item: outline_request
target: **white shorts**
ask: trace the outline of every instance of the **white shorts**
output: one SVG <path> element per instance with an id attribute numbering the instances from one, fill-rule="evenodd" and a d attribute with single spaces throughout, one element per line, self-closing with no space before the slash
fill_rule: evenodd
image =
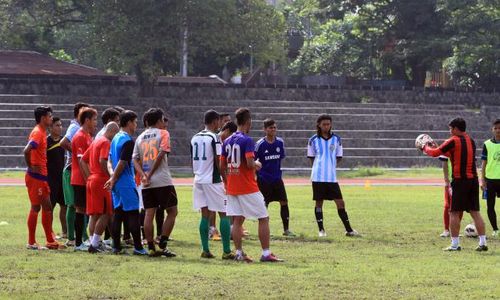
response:
<path id="1" fill-rule="evenodd" d="M 227 216 L 242 216 L 249 219 L 260 219 L 268 217 L 268 213 L 265 204 L 263 195 L 259 192 L 255 192 L 255 193 L 239 195 L 228 195 L 227 212 Z"/>
<path id="2" fill-rule="evenodd" d="M 227 197 L 224 191 L 223 183 L 207 184 L 203 184 L 195 183 L 193 190 L 193 207 L 195 210 L 199 210 L 204 207 L 206 207 L 211 211 L 217 212 L 221 212 L 225 213 L 226 209 Z"/>

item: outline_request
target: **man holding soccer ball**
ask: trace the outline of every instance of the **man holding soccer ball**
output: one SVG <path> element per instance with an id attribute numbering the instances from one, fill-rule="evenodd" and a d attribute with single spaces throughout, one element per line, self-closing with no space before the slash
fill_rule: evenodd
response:
<path id="1" fill-rule="evenodd" d="M 448 125 L 452 136 L 444 142 L 438 147 L 432 139 L 417 139 L 416 146 L 426 154 L 433 157 L 437 157 L 441 155 L 448 155 L 452 164 L 452 198 L 450 214 L 451 245 L 443 250 L 448 251 L 460 251 L 459 241 L 460 221 L 460 213 L 466 211 L 470 213 L 474 221 L 479 237 L 479 244 L 475 251 L 487 251 L 485 228 L 484 222 L 479 211 L 479 184 L 475 161 L 476 144 L 469 136 L 466 132 L 466 123 L 464 119 L 460 118 L 454 118 Z"/>

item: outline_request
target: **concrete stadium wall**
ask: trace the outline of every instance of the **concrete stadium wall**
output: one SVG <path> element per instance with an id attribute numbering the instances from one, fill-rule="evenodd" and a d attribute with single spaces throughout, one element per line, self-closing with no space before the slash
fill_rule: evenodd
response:
<path id="1" fill-rule="evenodd" d="M 399 88 L 368 86 L 331 86 L 283 85 L 249 86 L 228 84 L 228 85 L 189 83 L 160 82 L 155 87 L 153 97 L 184 99 L 250 99 L 269 100 L 310 101 L 365 103 L 451 104 L 460 104 L 473 108 L 479 108 L 483 105 L 500 105 L 500 91 L 495 90 L 489 91 L 441 90 L 418 88 Z M 99 97 L 111 97 L 136 98 L 138 94 L 138 86 L 134 81 L 124 80 L 117 76 L 85 77 L 60 77 L 56 76 L 42 77 L 0 77 L 0 94 L 10 94 L 53 95 Z"/>

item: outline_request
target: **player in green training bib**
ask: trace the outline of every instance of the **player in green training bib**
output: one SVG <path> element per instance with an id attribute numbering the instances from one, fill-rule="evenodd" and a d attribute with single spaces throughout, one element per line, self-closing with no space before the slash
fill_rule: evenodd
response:
<path id="1" fill-rule="evenodd" d="M 482 174 L 481 188 L 486 191 L 487 199 L 487 212 L 490 223 L 493 229 L 492 236 L 498 236 L 499 232 L 498 231 L 497 219 L 495 209 L 495 205 L 496 197 L 500 195 L 500 119 L 496 119 L 493 123 L 492 130 L 494 137 L 484 142 L 481 160 L 482 158 L 482 167 L 481 176 Z"/>

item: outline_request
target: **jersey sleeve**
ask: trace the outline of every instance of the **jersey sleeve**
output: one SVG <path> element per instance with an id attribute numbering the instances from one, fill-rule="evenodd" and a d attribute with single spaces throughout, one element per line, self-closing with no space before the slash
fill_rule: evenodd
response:
<path id="1" fill-rule="evenodd" d="M 307 157 L 313 158 L 317 155 L 316 154 L 313 143 L 313 139 L 311 139 L 313 138 L 309 139 L 307 147 Z"/>
<path id="2" fill-rule="evenodd" d="M 437 157 L 444 154 L 448 152 L 455 147 L 455 142 L 453 138 L 451 138 L 447 140 L 437 148 L 431 148 L 426 145 L 423 149 L 423 152 L 430 156 L 435 157 Z"/>
<path id="3" fill-rule="evenodd" d="M 68 128 L 64 137 L 69 141 L 71 142 L 74 136 L 78 130 L 78 127 L 73 124 L 70 124 Z"/>
<path id="4" fill-rule="evenodd" d="M 343 157 L 343 149 L 342 145 L 341 138 L 337 136 L 337 140 L 336 141 L 337 145 L 336 150 L 336 154 L 335 152 L 336 157 L 340 158 Z"/>
<path id="5" fill-rule="evenodd" d="M 255 151 L 255 145 L 252 139 L 251 138 L 247 138 L 245 141 L 244 145 L 243 143 L 244 149 L 241 149 L 244 154 L 246 158 L 254 158 L 255 156 L 254 149 Z"/>
<path id="6" fill-rule="evenodd" d="M 262 154 L 262 151 L 259 150 L 262 149 L 261 144 L 262 146 L 262 141 L 260 140 L 255 144 L 255 148 L 254 152 L 255 158 L 261 161 L 263 160 L 263 158 L 261 154 Z"/>
<path id="7" fill-rule="evenodd" d="M 166 130 L 161 130 L 160 132 L 161 138 L 160 145 L 160 149 L 165 152 L 170 153 L 171 151 L 170 135 L 168 131 Z"/>
<path id="8" fill-rule="evenodd" d="M 284 140 L 280 139 L 282 152 L 281 155 L 281 159 L 284 159 L 286 156 L 285 144 Z"/>
<path id="9" fill-rule="evenodd" d="M 140 149 L 141 138 L 138 138 L 136 141 L 136 143 L 134 145 L 132 156 L 134 159 L 138 159 L 139 160 L 141 158 Z"/>
<path id="10" fill-rule="evenodd" d="M 29 144 L 31 145 L 32 149 L 36 149 L 40 146 L 39 145 L 43 143 L 43 141 L 46 137 L 42 135 L 43 134 L 39 131 L 34 131 L 32 135 L 30 137 Z"/>
<path id="11" fill-rule="evenodd" d="M 444 155 L 440 155 L 439 157 L 438 155 L 438 159 L 441 161 L 446 162 L 448 161 L 448 157 Z"/>
<path id="12" fill-rule="evenodd" d="M 487 151 L 486 142 L 483 146 L 481 158 L 481 160 L 487 161 L 487 157 L 488 155 Z"/>
<path id="13" fill-rule="evenodd" d="M 108 156 L 110 149 L 110 143 L 108 142 L 104 142 L 106 143 L 103 143 L 99 152 L 99 159 L 101 159 L 108 160 Z"/>
<path id="14" fill-rule="evenodd" d="M 215 148 L 215 155 L 220 156 L 222 152 L 222 147 L 219 136 L 217 135 L 216 134 L 213 141 Z"/>
<path id="15" fill-rule="evenodd" d="M 130 162 L 132 158 L 133 151 L 134 145 L 134 143 L 131 139 L 123 144 L 123 146 L 122 150 L 120 154 L 120 160 Z"/>

